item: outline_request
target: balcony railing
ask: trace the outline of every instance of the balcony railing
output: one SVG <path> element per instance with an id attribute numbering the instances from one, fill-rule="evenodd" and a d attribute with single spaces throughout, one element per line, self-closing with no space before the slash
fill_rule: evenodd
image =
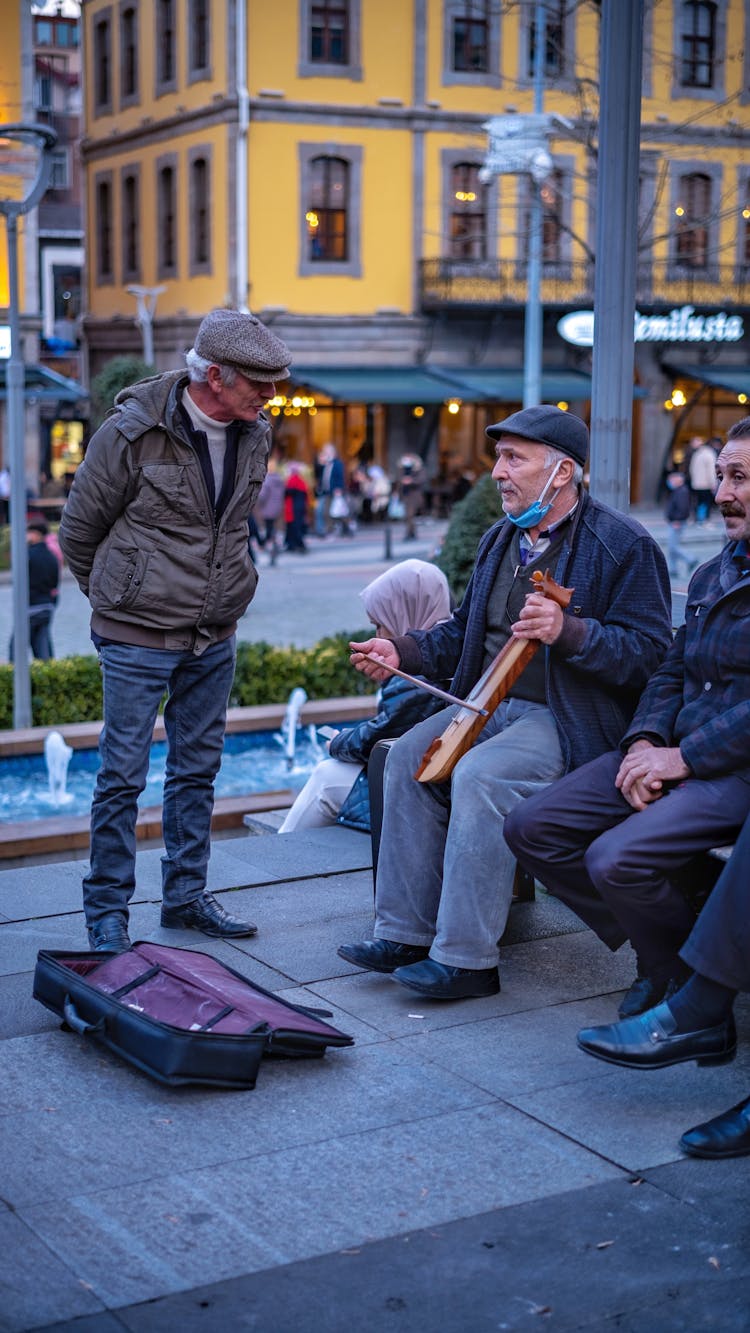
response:
<path id="1" fill-rule="evenodd" d="M 428 259 L 420 262 L 422 310 L 431 311 L 453 307 L 473 308 L 523 305 L 526 300 L 526 269 L 524 263 L 514 260 L 472 261 L 452 259 Z M 638 304 L 646 307 L 656 305 L 733 308 L 750 305 L 750 266 L 714 265 L 701 269 L 667 261 L 638 265 L 636 280 L 636 297 Z M 543 305 L 564 307 L 591 306 L 594 292 L 594 262 L 543 264 L 540 295 Z"/>

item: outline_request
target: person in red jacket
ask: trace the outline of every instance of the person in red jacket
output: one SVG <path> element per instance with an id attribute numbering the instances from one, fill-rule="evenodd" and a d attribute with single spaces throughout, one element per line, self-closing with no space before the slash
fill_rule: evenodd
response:
<path id="1" fill-rule="evenodd" d="M 309 500 L 309 489 L 302 474 L 301 465 L 297 462 L 291 462 L 289 465 L 285 491 L 284 515 L 286 526 L 285 550 L 298 553 L 306 553 L 308 549 L 304 540 L 307 524 L 307 515 Z"/>

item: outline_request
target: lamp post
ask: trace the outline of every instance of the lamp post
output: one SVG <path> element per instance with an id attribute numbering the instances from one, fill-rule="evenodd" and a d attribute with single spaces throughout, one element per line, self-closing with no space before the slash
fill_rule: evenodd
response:
<path id="1" fill-rule="evenodd" d="M 153 335 L 153 320 L 158 296 L 166 290 L 166 286 L 149 287 L 138 285 L 132 285 L 127 288 L 128 293 L 136 297 L 137 307 L 136 323 L 140 326 L 142 332 L 144 361 L 150 366 L 154 366 Z"/>
<path id="2" fill-rule="evenodd" d="M 17 250 L 18 218 L 36 206 L 47 188 L 51 167 L 51 151 L 58 136 L 46 126 L 13 123 L 0 125 L 0 212 L 5 215 L 7 232 L 10 353 L 7 368 L 8 459 L 11 473 L 10 513 L 11 529 L 11 563 L 13 582 L 14 669 L 14 727 L 21 728 L 31 726 L 31 697 L 28 655 L 29 585 L 25 526 L 26 502 L 24 433 L 24 363 L 21 348 Z"/>

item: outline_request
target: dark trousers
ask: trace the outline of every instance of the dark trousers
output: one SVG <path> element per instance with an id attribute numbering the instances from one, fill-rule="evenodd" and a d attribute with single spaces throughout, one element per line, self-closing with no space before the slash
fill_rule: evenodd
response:
<path id="1" fill-rule="evenodd" d="M 726 864 L 681 953 L 684 960 L 695 971 L 733 990 L 750 991 L 750 817 L 748 817 L 737 839 L 731 859 Z"/>
<path id="2" fill-rule="evenodd" d="M 637 813 L 613 785 L 623 757 L 618 750 L 596 759 L 519 804 L 506 818 L 505 837 L 521 864 L 567 905 L 614 951 L 628 938 L 635 948 L 642 970 L 648 973 L 673 960 L 693 927 L 696 913 L 671 878 L 699 853 L 732 839 L 750 811 L 750 783 L 732 775 L 706 780 L 694 778 L 674 785 L 663 797 Z"/>

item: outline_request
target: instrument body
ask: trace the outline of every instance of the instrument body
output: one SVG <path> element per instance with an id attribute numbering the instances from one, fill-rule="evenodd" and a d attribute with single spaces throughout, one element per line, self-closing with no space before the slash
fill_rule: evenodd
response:
<path id="1" fill-rule="evenodd" d="M 423 757 L 414 777 L 421 782 L 438 782 L 447 780 L 458 761 L 471 747 L 485 725 L 487 717 L 491 715 L 518 679 L 540 645 L 539 640 L 513 636 L 489 665 L 454 718 L 450 722 L 443 733 L 433 741 Z M 549 571 L 535 570 L 531 576 L 534 586 L 533 590 L 555 601 L 563 610 L 569 605 L 575 589 L 560 587 L 551 576 Z"/>

